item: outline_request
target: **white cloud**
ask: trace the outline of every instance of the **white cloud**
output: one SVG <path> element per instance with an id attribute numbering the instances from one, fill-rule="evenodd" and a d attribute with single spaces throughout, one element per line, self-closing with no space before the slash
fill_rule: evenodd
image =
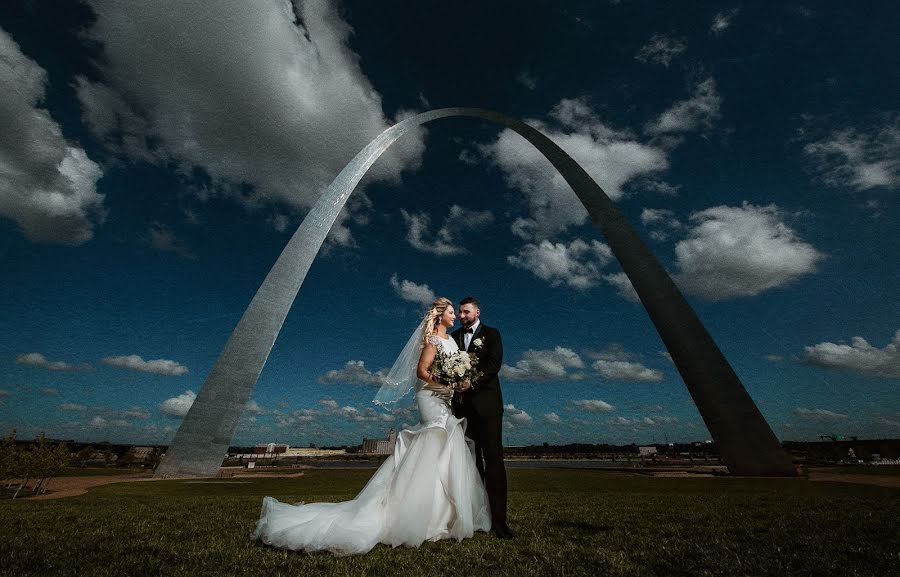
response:
<path id="1" fill-rule="evenodd" d="M 55 396 L 59 396 L 59 390 L 55 388 L 44 388 L 40 390 L 42 395 L 54 397 Z"/>
<path id="2" fill-rule="evenodd" d="M 863 128 L 848 127 L 832 131 L 805 144 L 803 150 L 815 165 L 815 169 L 826 184 L 837 187 L 848 187 L 853 190 L 860 191 L 879 188 L 894 189 L 900 188 L 900 112 L 881 117 Z"/>
<path id="3" fill-rule="evenodd" d="M 780 362 L 784 360 L 784 357 L 780 355 L 770 354 L 769 354 L 764 357 L 767 361 L 775 363 Z"/>
<path id="4" fill-rule="evenodd" d="M 250 399 L 246 404 L 244 409 L 245 413 L 256 415 L 261 415 L 265 413 L 265 409 L 261 406 L 260 406 L 256 400 Z"/>
<path id="5" fill-rule="evenodd" d="M 104 417 L 97 415 L 89 422 L 89 426 L 93 428 L 102 428 L 107 427 L 109 423 Z"/>
<path id="6" fill-rule="evenodd" d="M 47 82 L 47 72 L 23 54 L 11 36 L 0 28 L 0 84 L 4 87 L 0 94 L 0 215 L 15 221 L 30 241 L 80 246 L 92 238 L 94 229 L 104 218 L 103 195 L 97 193 L 96 184 L 103 174 L 100 167 L 88 157 L 83 149 L 69 144 L 47 110 L 38 106 L 44 101 Z"/>
<path id="7" fill-rule="evenodd" d="M 604 401 L 596 399 L 590 399 L 588 400 L 574 400 L 570 401 L 570 405 L 580 410 L 587 412 L 610 412 L 615 410 L 614 406 Z"/>
<path id="8" fill-rule="evenodd" d="M 635 382 L 635 381 L 650 382 L 657 382 L 662 380 L 664 375 L 661 371 L 649 368 L 639 363 L 621 360 L 601 360 L 594 361 L 592 366 L 600 375 L 607 379 L 613 380 Z"/>
<path id="9" fill-rule="evenodd" d="M 616 288 L 618 295 L 627 300 L 636 303 L 641 302 L 638 295 L 626 273 L 622 272 L 617 273 L 607 274 L 602 277 L 609 283 L 609 284 Z"/>
<path id="10" fill-rule="evenodd" d="M 550 113 L 550 117 L 557 123 L 555 127 L 538 120 L 527 120 L 528 124 L 540 130 L 577 161 L 614 201 L 622 198 L 624 185 L 632 180 L 659 172 L 669 167 L 664 148 L 641 144 L 628 132 L 613 129 L 602 123 L 584 99 L 563 99 Z M 537 241 L 548 239 L 572 226 L 579 226 L 587 222 L 587 212 L 570 187 L 540 152 L 514 131 L 506 129 L 501 132 L 496 141 L 480 148 L 482 155 L 500 168 L 507 184 L 525 194 L 528 214 L 514 221 L 512 231 L 524 240 Z"/>
<path id="11" fill-rule="evenodd" d="M 690 219 L 694 225 L 686 239 L 678 242 L 675 249 L 677 264 L 680 270 L 676 277 L 679 286 L 687 292 L 709 300 L 717 300 L 756 295 L 767 290 L 786 285 L 802 276 L 816 272 L 816 265 L 825 257 L 811 245 L 802 241 L 790 227 L 783 222 L 784 214 L 776 205 L 756 206 L 745 203 L 740 207 L 718 206 L 692 214 Z"/>
<path id="12" fill-rule="evenodd" d="M 374 373 L 368 370 L 364 365 L 364 361 L 358 360 L 349 360 L 342 369 L 329 371 L 324 375 L 318 379 L 318 383 L 329 384 L 337 383 L 344 384 L 354 384 L 381 385 L 384 381 L 385 374 L 383 370 Z"/>
<path id="13" fill-rule="evenodd" d="M 570 373 L 568 369 L 580 369 L 584 367 L 584 363 L 577 353 L 560 345 L 551 350 L 528 350 L 523 353 L 522 358 L 514 366 L 504 365 L 501 370 L 501 375 L 508 380 L 536 381 L 577 379 L 579 375 Z"/>
<path id="14" fill-rule="evenodd" d="M 86 406 L 74 403 L 64 403 L 59 405 L 59 409 L 63 411 L 83 412 L 87 410 Z"/>
<path id="15" fill-rule="evenodd" d="M 857 336 L 852 338 L 850 345 L 827 342 L 805 347 L 804 362 L 829 369 L 839 369 L 874 376 L 892 378 L 900 378 L 900 330 L 898 330 L 890 343 L 880 349 L 869 344 L 864 338 Z"/>
<path id="16" fill-rule="evenodd" d="M 531 272 L 554 287 L 564 285 L 580 290 L 588 289 L 598 284 L 602 278 L 601 269 L 612 261 L 613 256 L 609 246 L 594 239 L 590 243 L 577 239 L 567 246 L 563 243 L 555 243 L 545 240 L 537 244 L 527 244 L 522 247 L 518 255 L 508 257 L 508 262 L 514 266 Z"/>
<path id="17" fill-rule="evenodd" d="M 118 417 L 124 419 L 146 419 L 150 418 L 151 414 L 147 410 L 140 407 L 134 407 L 125 410 L 117 411 L 112 412 Z"/>
<path id="18" fill-rule="evenodd" d="M 734 20 L 740 12 L 739 8 L 735 8 L 730 10 L 718 12 L 714 17 L 711 25 L 710 32 L 716 36 L 722 36 L 732 25 Z"/>
<path id="19" fill-rule="evenodd" d="M 542 417 L 545 422 L 552 424 L 558 424 L 562 421 L 559 415 L 554 412 L 550 412 L 543 415 Z"/>
<path id="20" fill-rule="evenodd" d="M 797 407 L 794 412 L 801 418 L 806 420 L 823 421 L 842 421 L 848 419 L 848 415 L 834 412 L 829 410 L 821 409 L 811 409 Z"/>
<path id="21" fill-rule="evenodd" d="M 183 417 L 186 415 L 196 398 L 196 394 L 192 391 L 188 390 L 181 394 L 172 398 L 167 399 L 161 403 L 159 407 L 160 411 L 169 416 L 174 417 Z"/>
<path id="22" fill-rule="evenodd" d="M 673 59 L 684 52 L 688 46 L 685 39 L 659 34 L 655 34 L 637 53 L 634 58 L 643 63 L 653 63 L 662 65 L 668 67 Z"/>
<path id="23" fill-rule="evenodd" d="M 91 4 L 97 18 L 88 35 L 103 45 L 100 84 L 81 78 L 77 87 L 86 121 L 112 151 L 131 158 L 176 164 L 186 171 L 199 166 L 210 175 L 216 188 L 251 203 L 270 199 L 301 211 L 308 209 L 343 166 L 372 139 L 407 113 L 390 120 L 383 114 L 381 98 L 361 70 L 359 57 L 348 46 L 353 29 L 339 16 L 337 5 L 326 2 L 278 2 L 230 4 L 227 9 L 197 0 L 165 4 L 93 0 Z M 396 181 L 402 170 L 418 166 L 423 148 L 424 129 L 415 130 L 395 144 L 371 169 L 371 178 Z M 336 243 L 353 244 L 343 217 L 330 236 Z M 245 183 L 253 187 L 248 197 L 239 185 Z"/>
<path id="24" fill-rule="evenodd" d="M 327 410 L 331 411 L 335 411 L 340 407 L 336 400 L 329 398 L 320 399 L 319 404 L 323 406 Z"/>
<path id="25" fill-rule="evenodd" d="M 638 418 L 630 419 L 620 416 L 608 420 L 607 422 L 612 425 L 636 428 L 669 424 L 673 424 L 678 422 L 677 417 L 667 416 L 659 416 Z"/>
<path id="26" fill-rule="evenodd" d="M 537 83 L 537 78 L 533 75 L 527 71 L 523 71 L 516 77 L 516 81 L 527 89 L 532 91 L 536 89 Z"/>
<path id="27" fill-rule="evenodd" d="M 526 411 L 517 408 L 512 404 L 506 404 L 504 407 L 504 418 L 516 425 L 532 425 L 533 419 Z"/>
<path id="28" fill-rule="evenodd" d="M 340 408 L 337 412 L 338 415 L 350 421 L 357 422 L 393 422 L 395 417 L 391 414 L 376 411 L 372 408 L 367 408 L 362 411 L 352 406 L 346 406 Z"/>
<path id="29" fill-rule="evenodd" d="M 667 240 L 672 232 L 681 229 L 683 225 L 676 217 L 673 211 L 666 209 L 661 209 L 643 208 L 640 218 L 642 223 L 650 229 L 650 237 L 661 242 Z"/>
<path id="30" fill-rule="evenodd" d="M 655 121 L 648 123 L 645 129 L 647 133 L 657 135 L 711 129 L 715 121 L 719 119 L 721 100 L 716 88 L 716 84 L 714 78 L 707 78 L 696 86 L 691 98 L 676 103 L 670 108 L 661 114 Z"/>
<path id="31" fill-rule="evenodd" d="M 442 225 L 429 241 L 432 227 L 430 217 L 424 213 L 409 213 L 401 208 L 401 213 L 408 230 L 407 240 L 412 247 L 420 251 L 440 256 L 449 256 L 469 253 L 460 243 L 465 234 L 484 227 L 494 221 L 494 215 L 489 211 L 480 211 L 469 209 L 456 205 L 452 205 Z"/>
<path id="32" fill-rule="evenodd" d="M 421 285 L 405 279 L 401 280 L 395 272 L 390 279 L 390 283 L 398 296 L 405 300 L 423 305 L 428 306 L 436 300 L 436 295 L 428 285 L 423 284 Z"/>
<path id="33" fill-rule="evenodd" d="M 196 255 L 191 251 L 181 239 L 177 238 L 172 230 L 168 227 L 159 223 L 153 223 L 148 230 L 150 245 L 163 252 L 170 252 L 187 259 L 191 260 L 196 259 Z"/>
<path id="34" fill-rule="evenodd" d="M 137 371 L 172 376 L 178 376 L 188 373 L 188 368 L 175 361 L 165 359 L 143 360 L 139 355 L 129 355 L 127 356 L 113 356 L 104 358 L 101 362 L 105 364 Z"/>
<path id="35" fill-rule="evenodd" d="M 39 367 L 52 371 L 59 372 L 87 370 L 91 368 L 89 364 L 83 364 L 75 365 L 60 361 L 49 361 L 42 353 L 19 354 L 16 359 L 16 363 Z"/>

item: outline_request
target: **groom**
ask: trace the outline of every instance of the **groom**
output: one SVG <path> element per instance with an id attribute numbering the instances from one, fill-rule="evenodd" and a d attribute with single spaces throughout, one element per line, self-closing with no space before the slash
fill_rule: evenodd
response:
<path id="1" fill-rule="evenodd" d="M 458 316 L 463 326 L 450 334 L 460 348 L 477 356 L 476 370 L 482 374 L 472 383 L 472 388 L 453 396 L 453 410 L 457 418 L 467 418 L 466 436 L 474 442 L 476 465 L 486 485 L 492 518 L 491 532 L 499 538 L 508 539 L 514 537 L 507 524 L 507 479 L 503 458 L 502 435 L 503 403 L 498 374 L 501 368 L 503 352 L 500 331 L 480 322 L 480 308 L 477 299 L 468 297 L 460 301 Z"/>

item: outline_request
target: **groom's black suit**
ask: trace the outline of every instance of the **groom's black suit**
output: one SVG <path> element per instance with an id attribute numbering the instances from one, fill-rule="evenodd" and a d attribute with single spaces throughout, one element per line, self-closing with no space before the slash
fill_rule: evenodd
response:
<path id="1" fill-rule="evenodd" d="M 503 458 L 502 435 L 503 401 L 498 374 L 502 364 L 503 351 L 500 331 L 480 322 L 471 339 L 468 351 L 477 357 L 476 370 L 484 374 L 476 379 L 471 390 L 453 396 L 453 412 L 459 418 L 467 418 L 466 436 L 474 442 L 477 467 L 485 482 L 492 516 L 492 527 L 503 530 L 507 528 L 507 480 Z M 461 350 L 465 350 L 464 327 L 450 334 Z"/>

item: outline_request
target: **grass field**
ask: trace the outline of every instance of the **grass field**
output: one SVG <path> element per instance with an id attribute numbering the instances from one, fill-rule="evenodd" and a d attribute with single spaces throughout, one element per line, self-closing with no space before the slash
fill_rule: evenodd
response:
<path id="1" fill-rule="evenodd" d="M 302 478 L 236 478 L 215 484 L 172 480 L 106 485 L 74 499 L 1 502 L 0 575 L 130 575 L 303 576 L 314 575 L 486 575 L 626 575 L 900 576 L 900 490 L 879 487 L 792 479 L 658 478 L 590 470 L 510 470 L 510 523 L 518 538 L 504 542 L 482 534 L 460 543 L 449 541 L 425 544 L 419 549 L 379 547 L 363 557 L 337 558 L 327 553 L 307 554 L 274 550 L 249 541 L 263 495 L 272 495 L 284 501 L 328 501 L 349 499 L 362 487 L 373 470 L 309 470 Z"/>

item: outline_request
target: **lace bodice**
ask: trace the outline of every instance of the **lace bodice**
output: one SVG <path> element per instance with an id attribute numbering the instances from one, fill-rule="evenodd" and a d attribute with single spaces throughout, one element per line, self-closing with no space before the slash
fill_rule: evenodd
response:
<path id="1" fill-rule="evenodd" d="M 459 350 L 458 346 L 453 338 L 448 336 L 445 340 L 436 335 L 432 335 L 429 339 L 429 342 L 438 348 L 439 353 L 447 355 L 457 352 Z"/>

